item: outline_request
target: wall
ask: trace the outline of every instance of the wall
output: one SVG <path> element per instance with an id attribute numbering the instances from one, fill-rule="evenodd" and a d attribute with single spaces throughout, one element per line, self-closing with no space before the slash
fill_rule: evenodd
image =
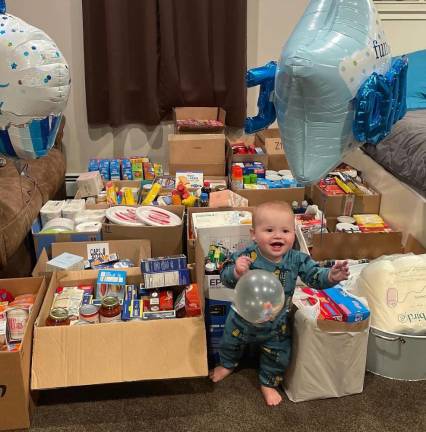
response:
<path id="1" fill-rule="evenodd" d="M 108 127 L 89 129 L 87 123 L 85 97 L 82 12 L 80 0 L 7 0 L 7 11 L 42 29 L 54 39 L 69 63 L 72 77 L 72 92 L 65 112 L 67 119 L 64 141 L 68 172 L 80 172 L 86 170 L 87 162 L 90 157 L 117 157 L 135 154 L 146 154 L 154 160 L 166 162 L 167 156 L 167 136 L 172 130 L 171 124 L 164 124 L 156 128 L 147 128 L 136 125 L 114 130 Z M 308 4 L 308 0 L 248 0 L 248 35 L 247 50 L 248 68 L 256 67 L 279 57 L 281 49 Z M 412 13 L 392 12 L 382 15 L 386 20 L 384 24 L 394 54 L 426 48 L 426 24 L 418 18 L 426 19 L 426 11 L 419 15 L 416 9 Z M 248 115 L 254 115 L 256 111 L 257 89 L 248 89 Z M 386 10 L 407 6 L 382 4 L 380 8 Z M 424 10 L 426 6 L 418 6 Z"/>

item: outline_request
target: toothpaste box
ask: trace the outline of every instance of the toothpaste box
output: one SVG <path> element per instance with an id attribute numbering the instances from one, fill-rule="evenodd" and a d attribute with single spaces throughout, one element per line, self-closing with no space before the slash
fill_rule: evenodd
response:
<path id="1" fill-rule="evenodd" d="M 142 273 L 154 273 L 170 271 L 178 270 L 187 268 L 187 260 L 185 255 L 181 254 L 182 255 L 177 255 L 162 257 L 143 259 L 141 261 L 141 269 Z"/>
<path id="2" fill-rule="evenodd" d="M 135 299 L 137 300 L 124 300 L 122 307 L 121 318 L 123 321 L 127 321 L 137 319 L 142 319 L 143 315 L 143 306 L 142 308 L 143 302 L 140 300 Z"/>
<path id="3" fill-rule="evenodd" d="M 159 288 L 173 286 L 181 286 L 190 284 L 190 274 L 188 269 L 180 269 L 178 270 L 170 271 L 154 273 L 143 273 L 145 289 Z"/>
<path id="4" fill-rule="evenodd" d="M 370 314 L 370 312 L 368 308 L 356 298 L 352 296 L 346 291 L 344 291 L 341 287 L 337 286 L 336 287 L 330 288 L 323 290 L 324 294 L 332 301 L 335 303 L 341 312 L 343 317 L 343 320 L 347 322 L 355 322 L 362 321 L 368 318 Z"/>
<path id="5" fill-rule="evenodd" d="M 303 287 L 302 290 L 305 293 L 318 299 L 320 304 L 320 314 L 317 319 L 330 320 L 343 321 L 343 315 L 338 306 L 323 292 L 326 290 L 319 291 L 311 288 L 307 288 Z"/>

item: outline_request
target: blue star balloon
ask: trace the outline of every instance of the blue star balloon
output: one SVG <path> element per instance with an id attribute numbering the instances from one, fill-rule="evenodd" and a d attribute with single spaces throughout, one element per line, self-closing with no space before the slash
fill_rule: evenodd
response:
<path id="1" fill-rule="evenodd" d="M 310 183 L 318 180 L 331 170 L 340 162 L 347 151 L 360 143 L 356 141 L 353 132 L 355 113 L 355 98 L 361 86 L 373 73 L 384 76 L 389 72 L 391 65 L 391 50 L 382 27 L 379 16 L 371 0 L 311 0 L 303 16 L 282 51 L 275 80 L 275 108 L 287 158 L 294 176 L 300 183 Z"/>

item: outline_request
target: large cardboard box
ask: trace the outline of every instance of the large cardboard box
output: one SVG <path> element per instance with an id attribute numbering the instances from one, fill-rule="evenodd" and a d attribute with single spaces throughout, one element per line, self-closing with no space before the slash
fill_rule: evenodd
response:
<path id="1" fill-rule="evenodd" d="M 265 146 L 260 140 L 256 139 L 256 135 L 245 135 L 237 139 L 233 139 L 227 136 L 226 145 L 226 150 L 227 172 L 229 176 L 231 173 L 231 169 L 233 163 L 242 162 L 260 162 L 264 165 L 266 170 L 268 167 L 268 157 Z M 262 153 L 258 154 L 233 154 L 232 148 L 236 143 L 240 143 L 243 142 L 246 146 L 253 145 L 262 149 Z"/>
<path id="2" fill-rule="evenodd" d="M 175 107 L 173 111 L 175 127 L 175 133 L 202 133 L 199 129 L 190 130 L 186 129 L 185 131 L 181 132 L 178 129 L 177 124 L 177 120 L 216 120 L 222 122 L 223 126 L 215 129 L 215 133 L 222 133 L 225 127 L 225 122 L 226 112 L 223 108 L 217 107 Z M 211 134 L 211 131 L 207 132 Z"/>
<path id="3" fill-rule="evenodd" d="M 367 185 L 374 191 L 374 194 L 368 195 L 357 196 L 353 194 L 349 194 L 332 196 L 327 195 L 321 190 L 317 184 L 312 186 L 311 196 L 314 204 L 317 204 L 320 209 L 323 210 L 326 216 L 336 216 L 358 214 L 379 214 L 380 210 L 381 194 L 373 189 L 371 185 Z"/>
<path id="4" fill-rule="evenodd" d="M 81 232 L 59 233 L 49 233 L 49 234 L 40 232 L 42 228 L 39 216 L 33 223 L 32 228 L 32 233 L 37 260 L 39 258 L 43 250 L 46 249 L 47 254 L 50 258 L 52 255 L 52 251 L 51 247 L 54 242 L 79 242 L 98 241 L 102 239 L 101 231 L 95 232 Z"/>
<path id="5" fill-rule="evenodd" d="M 166 209 L 177 215 L 182 219 L 182 224 L 178 226 L 162 227 L 147 226 L 137 227 L 132 227 L 109 223 L 108 221 L 103 224 L 102 231 L 102 236 L 103 240 L 145 239 L 151 241 L 151 253 L 153 257 L 170 255 L 182 253 L 182 243 L 184 210 L 184 206 L 167 206 Z"/>
<path id="6" fill-rule="evenodd" d="M 256 134 L 256 139 L 261 142 L 264 146 L 266 150 L 268 157 L 268 169 L 277 171 L 285 169 L 289 169 L 288 162 L 284 151 L 283 144 L 281 139 L 280 132 L 278 128 L 272 128 L 270 129 L 266 129 L 261 131 Z"/>
<path id="7" fill-rule="evenodd" d="M 5 430 L 26 428 L 30 428 L 31 415 L 33 404 L 33 399 L 30 389 L 30 368 L 33 333 L 33 326 L 40 309 L 46 290 L 46 286 L 44 278 L 17 278 L 15 279 L 2 279 L 0 286 L 8 290 L 14 295 L 33 293 L 37 295 L 25 332 L 24 338 L 20 350 L 16 352 L 0 352 L 0 430 Z"/>
<path id="8" fill-rule="evenodd" d="M 205 327 L 203 315 L 197 317 L 94 324 L 85 326 L 70 326 L 48 327 L 44 325 L 52 303 L 54 293 L 57 286 L 72 286 L 78 284 L 95 284 L 98 271 L 86 271 L 84 272 L 68 272 L 54 273 L 34 329 L 34 346 L 31 372 L 32 376 L 31 385 L 32 389 L 42 389 L 145 380 L 205 376 L 208 372 L 207 364 Z M 128 283 L 139 283 L 142 275 L 131 270 L 127 271 Z M 203 298 L 202 288 L 199 295 Z"/>
<path id="9" fill-rule="evenodd" d="M 140 268 L 140 259 L 151 257 L 151 244 L 150 240 L 138 239 L 140 240 L 115 240 L 88 242 L 60 242 L 52 244 L 52 258 L 53 258 L 65 252 L 80 256 L 87 260 L 89 255 L 94 256 L 113 253 L 117 253 L 120 259 L 129 259 L 134 263 L 134 267 Z M 46 264 L 49 259 L 45 250 L 43 250 L 33 271 L 33 276 L 41 276 L 46 275 Z"/>
<path id="10" fill-rule="evenodd" d="M 334 232 L 313 234 L 312 238 L 313 244 L 312 248 L 308 250 L 300 228 L 301 227 L 296 225 L 296 235 L 300 246 L 300 250 L 311 255 L 313 259 L 317 260 L 340 259 L 362 259 L 364 258 L 373 259 L 383 255 L 399 253 L 404 253 L 404 248 L 402 242 L 402 233 L 397 231 L 386 233 L 356 233 Z M 333 225 L 333 221 L 331 221 L 329 227 Z"/>
<path id="11" fill-rule="evenodd" d="M 221 176 L 225 175 L 225 134 L 171 134 L 168 136 L 169 150 L 169 173 L 173 175 L 178 171 L 202 171 L 204 175 Z"/>
<path id="12" fill-rule="evenodd" d="M 231 189 L 236 193 L 248 199 L 248 206 L 256 206 L 269 201 L 284 201 L 290 203 L 290 205 L 293 201 L 297 201 L 300 204 L 304 199 L 304 195 L 305 187 L 300 187 L 296 188 L 291 188 L 269 189 Z"/>

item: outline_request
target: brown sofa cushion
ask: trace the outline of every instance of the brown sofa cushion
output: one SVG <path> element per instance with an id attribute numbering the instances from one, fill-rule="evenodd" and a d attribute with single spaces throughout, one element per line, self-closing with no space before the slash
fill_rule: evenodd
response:
<path id="1" fill-rule="evenodd" d="M 63 155 L 58 149 L 52 149 L 47 156 L 34 160 L 20 160 L 8 159 L 6 166 L 0 168 L 0 268 L 6 266 L 8 257 L 14 254 L 31 228 L 32 223 L 38 214 L 41 207 L 46 201 L 54 196 L 64 183 L 65 169 L 65 160 Z"/>

